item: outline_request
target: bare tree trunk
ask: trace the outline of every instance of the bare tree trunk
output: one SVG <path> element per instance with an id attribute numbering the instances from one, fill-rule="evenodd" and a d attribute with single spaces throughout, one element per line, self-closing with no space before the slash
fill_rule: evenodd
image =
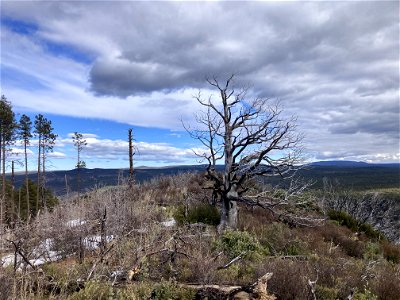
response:
<path id="1" fill-rule="evenodd" d="M 2 194 L 5 200 L 6 196 L 6 184 L 5 167 L 5 160 L 6 146 L 4 143 L 2 146 Z"/>
<path id="2" fill-rule="evenodd" d="M 79 238 L 79 249 L 78 260 L 79 264 L 82 264 L 84 261 L 84 248 L 83 239 L 81 235 Z"/>
<path id="3" fill-rule="evenodd" d="M 18 191 L 18 221 L 22 220 L 21 219 L 21 189 L 22 189 L 21 187 Z"/>
<path id="4" fill-rule="evenodd" d="M 129 178 L 130 184 L 133 180 L 133 146 L 133 142 L 132 131 L 131 127 L 128 131 L 129 149 L 129 163 L 130 167 L 129 172 Z"/>
<path id="5" fill-rule="evenodd" d="M 222 204 L 220 218 L 221 216 L 220 223 L 218 226 L 218 233 L 222 234 L 229 226 L 228 227 L 229 211 L 229 203 L 228 199 L 224 197 L 222 200 Z"/>
<path id="6" fill-rule="evenodd" d="M 1 213 L 0 211 L 1 217 L 1 224 L 2 226 L 5 222 L 6 218 L 7 197 L 6 196 L 6 186 L 5 167 L 5 144 L 3 140 L 3 142 L 1 151 L 2 153 L 2 198 Z"/>
<path id="7" fill-rule="evenodd" d="M 101 239 L 100 242 L 100 258 L 101 256 L 100 262 L 104 261 L 103 260 L 104 255 L 106 252 L 106 245 L 107 241 L 106 234 L 106 227 L 107 211 L 105 206 L 104 211 L 104 213 L 101 219 L 100 224 L 101 225 L 100 232 Z"/>
<path id="8" fill-rule="evenodd" d="M 80 201 L 80 167 L 78 164 L 77 171 L 77 188 L 78 200 L 78 204 Z M 78 163 L 79 161 L 79 154 L 78 156 Z"/>
<path id="9" fill-rule="evenodd" d="M 0 199 L 0 227 L 2 228 L 4 217 L 4 208 L 5 196 L 2 192 Z M 2 153 L 3 145 L 2 136 L 2 132 L 0 129 L 0 163 L 2 160 Z M 1 162 L 0 164 L 1 170 L 3 170 L 1 166 Z"/>
<path id="10" fill-rule="evenodd" d="M 42 143 L 42 181 L 40 191 L 41 193 L 40 198 L 41 196 L 42 206 L 45 210 L 47 209 L 47 205 L 45 197 L 45 193 L 46 177 L 46 172 L 45 174 L 46 169 L 45 164 L 46 160 L 46 156 L 45 145 L 46 144 Z"/>
<path id="11" fill-rule="evenodd" d="M 229 202 L 228 219 L 228 225 L 230 229 L 236 230 L 238 225 L 238 210 L 237 201 L 234 201 L 230 200 Z"/>
<path id="12" fill-rule="evenodd" d="M 26 194 L 27 214 L 27 220 L 29 220 L 30 214 L 30 209 L 29 192 L 29 188 L 28 171 L 28 166 L 27 149 L 27 143 L 25 139 L 24 144 L 25 164 L 25 176 Z"/>
<path id="13" fill-rule="evenodd" d="M 39 135 L 38 157 L 38 169 L 37 185 L 36 210 L 36 214 L 38 213 L 39 209 L 40 194 L 41 176 L 41 138 Z"/>
<path id="14" fill-rule="evenodd" d="M 230 113 L 228 109 L 227 101 L 225 92 L 221 92 L 221 96 L 223 101 L 224 107 L 224 112 L 225 134 L 224 138 L 225 144 L 224 154 L 225 158 L 225 168 L 223 180 L 224 180 L 224 189 L 226 193 L 223 200 L 224 204 L 224 209 L 222 210 L 223 216 L 221 214 L 221 221 L 225 222 L 223 230 L 227 227 L 234 230 L 237 229 L 237 202 L 231 199 L 237 199 L 238 197 L 237 187 L 235 183 L 232 183 L 233 154 L 232 147 L 232 128 L 230 124 Z"/>
<path id="15" fill-rule="evenodd" d="M 15 176 L 14 161 L 12 161 L 12 168 L 11 185 L 11 212 L 10 221 L 13 222 L 15 221 L 15 209 L 14 196 L 14 192 L 15 186 L 14 188 Z"/>

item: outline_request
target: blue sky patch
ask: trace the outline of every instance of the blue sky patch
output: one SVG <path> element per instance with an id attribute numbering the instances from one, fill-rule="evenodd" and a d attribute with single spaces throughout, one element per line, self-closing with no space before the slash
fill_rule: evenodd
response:
<path id="1" fill-rule="evenodd" d="M 24 86 L 24 90 L 33 91 L 44 90 L 49 88 L 45 85 L 35 77 L 25 73 L 19 71 L 13 68 L 5 66 L 4 64 L 1 64 L 1 82 L 3 86 L 8 87 L 15 87 Z"/>
<path id="2" fill-rule="evenodd" d="M 38 26 L 32 23 L 29 23 L 24 21 L 18 20 L 8 17 L 7 17 L 2 14 L 1 19 L 1 26 L 5 26 L 6 27 L 10 30 L 16 33 L 24 35 L 31 35 L 35 33 L 38 29 Z"/>

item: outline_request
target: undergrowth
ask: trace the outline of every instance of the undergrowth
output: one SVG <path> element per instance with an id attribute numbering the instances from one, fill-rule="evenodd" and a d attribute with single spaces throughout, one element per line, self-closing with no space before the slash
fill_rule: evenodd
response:
<path id="1" fill-rule="evenodd" d="M 52 212 L 46 212 L 35 222 L 14 232 L 13 238 L 21 240 L 21 250 L 31 259 L 36 245 L 45 238 L 53 238 L 55 250 L 63 249 L 63 260 L 45 264 L 35 270 L 19 265 L 15 274 L 12 266 L 3 269 L 0 273 L 0 299 L 195 299 L 196 291 L 187 287 L 188 283 L 197 284 L 234 285 L 249 286 L 266 273 L 274 273 L 268 284 L 268 290 L 279 299 L 308 299 L 312 297 L 309 281 L 315 281 L 315 294 L 317 299 L 346 299 L 352 294 L 353 299 L 361 300 L 388 299 L 398 300 L 400 293 L 400 248 L 384 239 L 369 227 L 358 222 L 342 212 L 329 212 L 331 219 L 320 226 L 310 227 L 296 227 L 282 222 L 270 212 L 262 209 L 239 206 L 239 229 L 218 234 L 216 226 L 219 221 L 218 209 L 207 202 L 211 195 L 203 188 L 198 176 L 187 174 L 127 188 L 123 187 L 92 192 L 82 203 L 61 205 Z M 105 247 L 85 250 L 83 263 L 79 263 L 77 252 L 79 237 L 86 235 L 95 236 L 101 234 L 101 221 L 107 210 L 104 235 L 114 235 L 114 240 L 108 241 Z M 170 227 L 163 226 L 162 222 L 169 217 L 167 210 L 172 211 L 178 225 Z M 80 218 L 86 222 L 76 227 L 66 227 L 67 220 Z"/>

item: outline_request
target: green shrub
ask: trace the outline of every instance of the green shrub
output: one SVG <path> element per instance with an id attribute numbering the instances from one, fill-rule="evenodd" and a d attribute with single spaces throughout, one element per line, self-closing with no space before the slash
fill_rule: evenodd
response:
<path id="1" fill-rule="evenodd" d="M 86 283 L 84 288 L 79 291 L 80 292 L 75 293 L 68 298 L 68 300 L 89 300 L 93 299 L 102 300 L 115 299 L 115 292 L 112 286 L 104 282 L 96 281 L 90 281 Z"/>
<path id="2" fill-rule="evenodd" d="M 372 292 L 367 289 L 364 289 L 364 291 L 356 291 L 353 296 L 353 300 L 377 300 L 378 298 L 377 296 L 372 293 Z"/>
<path id="3" fill-rule="evenodd" d="M 370 260 L 376 260 L 379 256 L 381 251 L 378 243 L 368 242 L 366 245 L 364 253 L 364 258 Z"/>
<path id="4" fill-rule="evenodd" d="M 177 207 L 174 214 L 174 217 L 178 224 L 191 223 L 202 223 L 212 225 L 218 225 L 220 222 L 220 215 L 218 210 L 216 207 L 206 203 L 199 203 L 188 208 L 187 214 L 185 214 L 185 207 L 182 205 Z"/>
<path id="5" fill-rule="evenodd" d="M 306 255 L 309 253 L 307 248 L 308 244 L 305 242 L 297 238 L 295 239 L 289 242 L 289 243 L 285 248 L 284 254 L 287 255 Z"/>
<path id="6" fill-rule="evenodd" d="M 231 259 L 236 257 L 243 253 L 244 257 L 253 259 L 260 256 L 265 256 L 269 254 L 268 249 L 262 247 L 256 238 L 249 233 L 245 231 L 226 231 L 220 238 L 216 243 L 216 247 L 221 250 Z"/>
<path id="7" fill-rule="evenodd" d="M 330 288 L 325 286 L 317 285 L 316 288 L 316 295 L 317 299 L 330 300 L 334 300 L 338 299 L 338 290 L 334 288 Z"/>
<path id="8" fill-rule="evenodd" d="M 364 232 L 366 236 L 372 239 L 379 240 L 385 239 L 383 235 L 379 232 L 374 229 L 373 228 L 370 224 L 364 223 L 363 223 L 359 225 L 359 231 Z"/>
<path id="9" fill-rule="evenodd" d="M 165 281 L 156 284 L 143 282 L 136 285 L 128 285 L 122 288 L 112 287 L 108 282 L 94 281 L 90 281 L 85 284 L 85 288 L 74 294 L 69 297 L 68 300 L 93 300 L 91 299 L 102 300 L 114 299 L 119 300 L 139 300 L 143 299 L 162 300 L 187 300 L 194 299 L 195 295 L 195 290 L 179 287 L 176 283 Z"/>
<path id="10" fill-rule="evenodd" d="M 330 210 L 328 213 L 329 218 L 338 222 L 339 224 L 347 227 L 353 231 L 357 231 L 358 229 L 358 223 L 355 219 L 345 212 L 342 211 Z"/>
<path id="11" fill-rule="evenodd" d="M 194 299 L 195 297 L 195 292 L 193 289 L 189 289 L 181 287 L 179 287 L 176 283 L 165 281 L 155 285 L 155 286 L 150 296 L 150 299 L 155 300 L 187 300 Z"/>
<path id="12" fill-rule="evenodd" d="M 358 221 L 350 215 L 345 212 L 341 211 L 331 210 L 328 213 L 329 218 L 336 221 L 341 225 L 345 226 L 352 230 L 354 232 L 364 232 L 366 236 L 372 239 L 379 240 L 385 239 L 384 238 L 384 237 L 381 233 L 377 231 L 369 224 Z"/>
<path id="13" fill-rule="evenodd" d="M 188 222 L 187 217 L 185 211 L 185 207 L 184 205 L 180 205 L 176 207 L 173 213 L 173 217 L 179 225 L 180 225 L 184 224 Z"/>

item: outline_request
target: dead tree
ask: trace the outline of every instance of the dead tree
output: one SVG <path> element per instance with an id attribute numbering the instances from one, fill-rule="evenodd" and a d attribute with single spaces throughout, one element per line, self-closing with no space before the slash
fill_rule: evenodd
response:
<path id="1" fill-rule="evenodd" d="M 131 184 L 133 181 L 133 157 L 135 153 L 133 143 L 132 127 L 129 130 L 128 128 L 128 133 L 129 151 L 129 183 Z"/>
<path id="2" fill-rule="evenodd" d="M 76 167 L 77 171 L 77 184 L 78 202 L 80 198 L 80 182 L 81 184 L 80 171 L 81 169 L 86 167 L 86 162 L 81 160 L 81 153 L 84 147 L 87 146 L 87 143 L 82 134 L 77 132 L 74 132 L 74 134 L 72 138 L 75 148 L 76 146 L 77 152 L 77 163 L 75 167 Z"/>
<path id="3" fill-rule="evenodd" d="M 194 98 L 207 110 L 195 116 L 200 127 L 196 129 L 184 126 L 192 137 L 199 140 L 205 148 L 205 152 L 197 151 L 196 154 L 208 163 L 207 170 L 207 176 L 213 183 L 213 190 L 218 196 L 222 204 L 220 229 L 237 227 L 237 201 L 253 202 L 253 199 L 246 199 L 246 184 L 249 180 L 263 176 L 286 175 L 300 159 L 300 146 L 301 136 L 295 133 L 296 121 L 294 117 L 285 118 L 279 103 L 274 102 L 267 98 L 257 97 L 249 97 L 249 88 L 235 88 L 233 75 L 222 84 L 215 77 L 206 81 L 217 91 L 217 100 L 214 94 L 205 100 L 200 93 Z M 217 171 L 216 167 L 217 163 L 223 163 L 224 167 L 222 174 Z"/>

